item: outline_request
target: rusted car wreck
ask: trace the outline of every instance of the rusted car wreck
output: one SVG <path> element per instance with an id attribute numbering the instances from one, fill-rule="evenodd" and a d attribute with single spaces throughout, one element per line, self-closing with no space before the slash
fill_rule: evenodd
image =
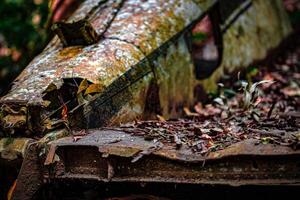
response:
<path id="1" fill-rule="evenodd" d="M 255 148 L 255 141 L 249 140 L 239 143 L 219 152 L 215 152 L 205 156 L 194 153 L 185 148 L 177 149 L 167 145 L 162 146 L 152 141 L 146 141 L 138 137 L 129 135 L 122 131 L 96 130 L 105 126 L 116 126 L 138 119 L 153 119 L 157 114 L 167 119 L 181 116 L 182 108 L 191 106 L 197 101 L 194 89 L 200 87 L 206 91 L 214 90 L 219 79 L 224 71 L 232 71 L 248 66 L 255 61 L 265 58 L 269 50 L 276 48 L 292 31 L 280 0 L 179 0 L 169 1 L 159 0 L 147 1 L 125 0 L 86 0 L 66 22 L 55 23 L 52 30 L 57 34 L 40 55 L 32 61 L 14 82 L 12 88 L 0 101 L 1 128 L 4 132 L 0 142 L 1 157 L 4 163 L 16 159 L 24 159 L 14 194 L 14 199 L 30 199 L 46 181 L 79 179 L 89 181 L 94 180 L 102 182 L 156 182 L 241 185 L 246 184 L 298 184 L 300 175 L 299 166 L 299 152 L 286 147 L 274 147 L 270 145 Z M 210 18 L 213 29 L 214 40 L 218 57 L 213 63 L 213 70 L 206 70 L 195 64 L 192 54 L 193 48 L 191 40 L 192 29 L 206 16 Z M 75 143 L 70 134 L 79 134 L 83 131 L 90 133 Z M 280 157 L 280 162 L 273 162 Z M 258 163 L 253 168 L 253 162 Z"/>

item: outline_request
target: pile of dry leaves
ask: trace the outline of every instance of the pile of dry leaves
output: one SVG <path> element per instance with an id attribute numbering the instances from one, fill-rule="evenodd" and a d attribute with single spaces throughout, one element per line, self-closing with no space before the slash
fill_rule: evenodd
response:
<path id="1" fill-rule="evenodd" d="M 205 154 L 211 151 L 221 150 L 234 143 L 250 138 L 258 139 L 259 144 L 273 143 L 272 144 L 289 146 L 296 149 L 300 146 L 300 48 L 282 58 L 278 58 L 272 64 L 267 67 L 261 66 L 257 68 L 253 67 L 248 70 L 243 81 L 239 76 L 234 83 L 231 77 L 219 84 L 219 90 L 218 95 L 211 99 L 211 103 L 204 105 L 200 103 L 196 104 L 193 109 L 184 108 L 186 117 L 181 119 L 171 120 L 166 121 L 161 117 L 156 121 L 139 121 L 134 123 L 122 125 L 121 130 L 131 134 L 143 137 L 146 140 L 156 140 L 165 144 L 167 143 L 179 149 L 184 144 L 190 147 L 193 151 Z"/>

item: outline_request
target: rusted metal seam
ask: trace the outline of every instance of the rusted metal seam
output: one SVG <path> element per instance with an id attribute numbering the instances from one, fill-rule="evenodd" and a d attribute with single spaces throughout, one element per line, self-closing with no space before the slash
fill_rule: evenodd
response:
<path id="1" fill-rule="evenodd" d="M 252 8 L 253 2 L 251 1 L 252 0 L 244 2 L 232 15 L 231 13 L 231 15 L 227 21 L 223 23 L 225 24 L 224 25 L 221 29 L 223 30 L 221 30 L 222 34 L 226 33 L 229 28 L 234 24 L 234 22 L 238 20 L 241 15 L 245 13 L 251 6 Z"/>
<path id="2" fill-rule="evenodd" d="M 127 0 L 120 0 L 120 4 L 119 2 L 118 5 L 113 11 L 113 16 L 111 20 L 109 21 L 104 30 L 102 33 L 102 36 L 105 34 L 110 27 L 116 17 L 121 9 L 122 9 L 123 6 L 126 1 Z"/>
<path id="3" fill-rule="evenodd" d="M 103 39 L 114 40 L 115 40 L 123 42 L 131 45 L 138 49 L 145 57 L 146 59 L 146 55 L 145 52 L 143 52 L 141 48 L 139 47 L 141 46 L 135 45 L 135 44 L 124 39 L 122 39 L 115 37 L 106 37 Z"/>
<path id="4" fill-rule="evenodd" d="M 137 45 L 132 42 L 126 41 L 128 40 L 121 39 L 114 37 L 104 37 L 107 39 L 112 39 L 120 41 L 125 42 L 134 46 L 143 54 L 148 61 L 148 63 L 150 66 L 153 73 L 154 79 L 157 80 L 157 76 L 155 72 L 155 67 L 153 63 L 153 62 L 150 61 L 147 57 L 146 52 L 143 51 L 141 47 Z M 148 24 L 144 23 L 143 25 L 144 25 L 149 28 L 150 31 L 151 29 L 151 28 Z M 132 34 L 136 35 L 135 33 Z"/>
<path id="5" fill-rule="evenodd" d="M 186 34 L 189 31 L 208 13 L 217 5 L 217 1 L 216 3 L 210 6 L 210 8 L 208 8 L 206 12 L 202 13 L 199 17 L 190 23 L 190 25 L 189 25 L 181 31 L 176 34 L 163 44 L 147 56 L 145 58 L 148 60 L 151 67 L 152 68 L 153 67 L 152 71 L 155 77 L 155 73 L 154 67 L 151 61 L 150 61 L 152 57 L 154 59 L 158 57 L 158 54 L 165 51 L 171 44 L 175 43 L 178 38 L 182 35 Z M 253 1 L 246 1 L 243 6 L 240 7 L 242 7 L 232 19 L 231 21 L 230 19 L 230 23 L 227 23 L 226 27 L 221 30 L 221 34 L 225 34 L 224 33 L 239 17 L 242 14 L 246 11 L 253 5 L 252 2 Z M 137 79 L 130 84 L 127 86 L 129 86 L 140 79 Z M 98 104 L 96 104 L 96 106 L 100 106 L 102 103 Z M 133 44 L 134 46 L 138 48 L 138 46 Z M 121 90 L 117 92 L 121 92 L 123 90 Z M 115 96 L 116 95 L 112 95 L 111 97 Z M 129 41 L 125 41 L 123 42 L 127 42 Z M 124 90 L 126 87 L 123 88 L 123 89 Z M 133 43 L 128 42 L 131 44 Z M 143 76 L 139 77 L 142 78 Z M 105 103 L 106 101 L 102 102 Z M 192 1 L 195 2 L 194 0 Z M 138 63 L 137 66 L 139 65 Z"/>
<path id="6" fill-rule="evenodd" d="M 102 95 L 93 101 L 90 102 L 90 105 L 93 104 L 93 106 L 97 107 L 102 105 L 108 101 L 113 97 L 124 90 L 128 87 L 142 78 L 146 75 L 153 71 L 150 66 L 144 66 L 144 64 L 146 60 L 151 60 L 149 61 L 156 59 L 160 54 L 160 52 L 164 52 L 170 45 L 175 43 L 178 39 L 180 37 L 185 34 L 193 28 L 207 13 L 203 12 L 198 18 L 194 20 L 186 27 L 173 36 L 167 41 L 147 56 L 141 61 L 134 66 L 128 71 L 123 75 L 121 76 L 108 87 L 107 90 L 106 94 L 105 93 L 104 96 Z M 141 71 L 140 76 L 137 77 L 132 80 L 129 79 L 133 79 L 129 76 L 131 75 L 133 70 L 134 71 L 138 69 L 136 68 L 142 68 Z M 93 110 L 85 110 L 84 113 L 85 116 L 90 112 Z M 207 11 L 208 13 L 211 9 L 215 4 L 213 4 Z M 111 94 L 110 96 L 106 96 L 106 95 L 107 94 Z M 120 88 L 120 85 L 124 86 Z M 147 68 L 150 67 L 150 69 Z"/>
<path id="7" fill-rule="evenodd" d="M 103 37 L 106 32 L 109 28 L 118 14 L 121 9 L 126 1 L 127 0 L 121 0 L 117 7 L 113 13 L 113 17 L 112 18 L 108 23 L 105 28 L 103 32 L 102 32 L 100 37 Z M 98 8 L 102 5 L 108 1 L 109 0 L 104 0 L 106 1 L 101 1 L 94 7 L 91 10 L 85 18 L 90 20 L 92 20 L 88 18 L 94 13 L 91 12 L 95 12 L 97 8 Z M 77 109 L 85 105 L 86 104 L 81 104 L 83 105 L 79 105 L 69 112 L 72 113 Z M 128 43 L 134 46 L 140 50 L 143 55 L 145 55 L 140 49 L 140 48 L 133 44 L 128 42 L 128 41 L 122 41 L 124 42 Z M 115 38 L 113 39 L 121 41 L 123 40 L 119 40 L 121 39 Z M 109 38 L 103 38 L 106 39 L 111 39 Z M 51 115 L 54 113 L 55 113 L 54 111 Z M 46 120 L 48 118 L 47 116 Z M 100 10 L 102 9 L 101 7 Z M 116 2 L 115 0 L 114 2 Z M 146 59 L 146 56 L 145 57 Z"/>
<path id="8" fill-rule="evenodd" d="M 110 85 L 108 87 L 106 91 L 108 91 L 106 93 L 102 94 L 88 105 L 94 104 L 92 105 L 96 107 L 100 106 L 105 103 L 118 94 L 126 89 L 131 85 L 138 81 L 147 75 L 152 72 L 152 70 L 150 66 L 146 64 L 149 58 L 145 58 L 127 72 L 126 72 Z M 135 72 L 137 67 L 140 71 L 139 76 L 135 77 L 137 78 L 132 78 L 132 74 L 136 74 Z M 92 110 L 88 110 L 83 113 L 86 115 Z M 108 96 L 107 95 L 107 94 L 112 94 Z"/>
<path id="9" fill-rule="evenodd" d="M 110 0 L 100 0 L 98 3 L 98 4 L 91 8 L 91 9 L 87 14 L 82 20 L 86 20 L 90 22 L 94 19 L 94 15 L 98 12 L 100 12 L 107 6 L 106 3 Z M 53 41 L 52 41 L 46 46 L 44 51 L 46 51 L 52 48 L 53 47 L 57 46 L 60 42 L 60 41 L 57 36 L 56 39 L 54 36 Z M 106 30 L 110 27 L 108 26 L 104 29 Z M 117 0 L 113 1 L 116 2 L 116 1 Z M 103 35 L 103 34 L 104 33 L 100 34 Z"/>
<path id="10" fill-rule="evenodd" d="M 154 63 L 149 60 L 146 54 L 141 48 L 141 47 L 137 45 L 132 42 L 127 41 L 127 40 L 114 37 L 105 37 L 105 39 L 111 40 L 115 40 L 127 43 L 128 44 L 132 45 L 138 49 L 144 56 L 150 66 L 153 73 L 155 79 L 157 79 L 157 76 L 156 76 L 154 68 L 155 68 Z"/>
<path id="11" fill-rule="evenodd" d="M 119 41 L 125 42 L 134 46 L 139 49 L 142 54 L 146 57 L 146 55 L 147 57 L 146 52 L 143 51 L 141 47 L 137 45 L 132 42 L 130 42 L 124 39 L 122 39 L 115 37 L 103 37 L 106 39 L 118 40 Z M 144 23 L 142 24 L 145 26 L 150 30 L 151 30 L 151 28 L 148 24 Z M 135 34 L 137 33 L 131 33 L 137 36 L 137 37 L 139 36 Z"/>
<path id="12" fill-rule="evenodd" d="M 91 21 L 93 18 L 92 14 L 93 15 L 94 15 L 97 9 L 104 4 L 108 2 L 108 0 L 100 0 L 98 3 L 98 4 L 91 8 L 91 9 L 83 19 L 86 20 Z M 45 47 L 44 51 L 46 51 L 56 46 L 61 42 L 58 37 L 53 37 L 51 42 Z M 104 7 L 101 7 L 98 12 L 100 12 L 103 8 Z"/>
<path id="13" fill-rule="evenodd" d="M 150 61 L 157 58 L 160 54 L 160 52 L 164 52 L 169 46 L 177 41 L 179 37 L 180 37 L 192 29 L 195 24 L 201 19 L 203 18 L 206 13 L 202 13 L 197 19 L 191 22 L 191 24 L 173 36 L 163 44 L 155 50 L 134 66 L 130 70 L 126 72 L 116 80 L 107 88 L 107 93 L 101 94 L 89 103 L 89 105 L 99 106 L 106 102 L 116 95 L 148 74 L 154 71 L 154 66 L 150 66 Z M 126 0 L 122 0 L 113 14 L 114 14 L 113 18 L 110 21 L 103 34 L 107 31 L 117 15 L 122 7 Z M 90 110 L 86 110 L 84 113 L 86 114 L 90 112 Z M 155 77 L 155 72 L 154 75 Z"/>
<path id="14" fill-rule="evenodd" d="M 84 20 L 90 20 L 94 19 L 92 18 L 94 14 L 95 14 L 97 9 L 101 6 L 109 1 L 110 0 L 102 0 L 102 1 L 100 0 L 98 3 L 98 4 L 91 8 L 91 9 L 84 18 Z M 98 12 L 102 9 L 101 7 Z"/>

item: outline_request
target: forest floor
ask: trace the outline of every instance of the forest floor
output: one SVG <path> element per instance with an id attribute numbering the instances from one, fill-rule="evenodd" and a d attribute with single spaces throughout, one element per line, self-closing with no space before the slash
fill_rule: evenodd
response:
<path id="1" fill-rule="evenodd" d="M 296 45 L 300 42 L 296 35 L 293 45 L 285 46 L 285 51 L 280 53 L 280 56 L 272 57 L 271 61 L 248 68 L 247 73 L 236 73 L 235 75 L 225 76 L 219 84 L 219 90 L 217 94 L 212 94 L 210 99 L 207 104 L 197 103 L 192 110 L 184 107 L 184 112 L 186 117 L 172 120 L 165 120 L 159 116 L 157 121 L 139 121 L 121 126 L 121 130 L 131 134 L 143 137 L 146 140 L 156 140 L 165 144 L 172 145 L 179 149 L 183 144 L 189 146 L 192 151 L 205 155 L 213 151 L 221 150 L 235 143 L 251 138 L 258 139 L 259 143 L 264 144 L 271 144 L 287 146 L 297 150 L 300 146 L 300 45 Z"/>

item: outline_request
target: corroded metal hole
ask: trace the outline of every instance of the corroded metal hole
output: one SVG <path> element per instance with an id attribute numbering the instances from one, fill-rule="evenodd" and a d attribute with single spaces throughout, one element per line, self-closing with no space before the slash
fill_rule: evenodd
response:
<path id="1" fill-rule="evenodd" d="M 202 20 L 193 27 L 192 32 L 192 48 L 191 46 L 193 60 L 195 67 L 195 73 L 197 79 L 204 79 L 210 77 L 214 71 L 218 68 L 221 62 L 222 54 L 222 39 L 218 22 L 217 16 L 213 15 L 214 14 L 210 14 L 205 16 Z"/>

